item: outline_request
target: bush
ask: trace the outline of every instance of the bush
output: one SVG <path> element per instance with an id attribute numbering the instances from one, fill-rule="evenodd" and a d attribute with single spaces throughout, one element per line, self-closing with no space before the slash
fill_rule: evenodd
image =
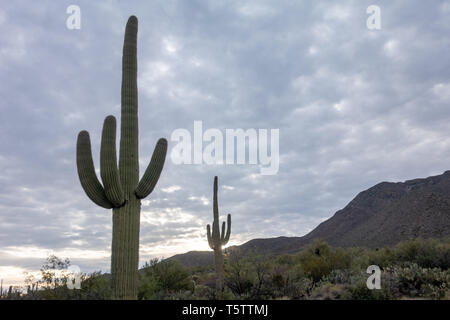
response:
<path id="1" fill-rule="evenodd" d="M 327 282 L 333 284 L 349 284 L 355 282 L 355 279 L 359 280 L 361 277 L 361 270 L 357 270 L 346 269 L 342 270 L 333 270 L 327 275 L 322 278 L 321 282 Z M 365 273 L 366 279 L 368 275 L 366 277 Z"/>
<path id="2" fill-rule="evenodd" d="M 350 285 L 345 285 L 345 290 L 340 299 L 363 300 L 385 300 L 394 299 L 390 291 L 387 287 L 383 287 L 383 285 L 381 289 L 368 289 L 365 278 L 359 280 L 359 281 Z"/>
<path id="3" fill-rule="evenodd" d="M 191 279 L 190 272 L 178 262 L 173 260 L 162 260 L 154 259 L 145 264 L 141 274 L 138 293 L 138 299 L 170 299 L 171 295 L 176 293 L 178 294 L 183 291 L 194 291 L 194 284 Z"/>
<path id="4" fill-rule="evenodd" d="M 353 270 L 348 269 L 344 270 L 333 270 L 330 274 L 326 276 L 317 284 L 313 294 L 316 295 L 319 293 L 325 297 L 333 295 L 333 299 L 354 300 L 384 300 L 393 298 L 388 287 L 383 284 L 381 289 L 368 289 L 366 281 L 369 275 L 363 270 Z"/>
<path id="5" fill-rule="evenodd" d="M 278 264 L 287 265 L 292 266 L 296 264 L 296 259 L 295 255 L 287 254 L 282 254 L 284 255 L 280 255 L 276 260 Z"/>
<path id="6" fill-rule="evenodd" d="M 103 274 L 99 271 L 90 274 L 84 277 L 81 282 L 80 299 L 91 300 L 103 300 L 112 298 L 112 291 L 111 287 L 110 276 Z"/>
<path id="7" fill-rule="evenodd" d="M 226 260 L 225 267 L 225 285 L 229 288 L 236 298 L 247 299 L 251 296 L 251 292 L 253 288 L 254 282 L 254 277 L 253 277 L 250 263 L 243 258 L 238 252 L 234 252 L 229 255 Z"/>
<path id="8" fill-rule="evenodd" d="M 316 300 L 333 300 L 342 299 L 342 298 L 345 293 L 345 286 L 340 284 L 334 284 L 327 282 L 321 282 L 320 285 L 315 286 L 311 293 L 309 297 L 309 299 Z"/>
<path id="9" fill-rule="evenodd" d="M 394 262 L 395 264 L 395 252 L 390 248 L 382 248 L 380 249 L 372 250 L 368 251 L 367 256 L 368 254 L 369 261 L 368 265 L 376 265 L 383 269 L 386 267 L 391 266 Z"/>
<path id="10" fill-rule="evenodd" d="M 436 299 L 440 299 L 445 298 L 447 292 L 450 288 L 450 271 L 437 268 L 423 268 L 415 263 L 410 263 L 405 266 L 395 266 L 387 269 L 384 274 L 389 283 L 388 284 L 391 288 L 395 287 L 395 294 L 399 297 L 403 296 L 412 297 L 430 297 Z"/>
<path id="11" fill-rule="evenodd" d="M 323 277 L 329 274 L 333 269 L 345 269 L 350 267 L 352 261 L 351 257 L 344 249 L 336 248 L 330 248 L 327 243 L 320 241 L 315 241 L 314 244 L 309 246 L 304 251 L 300 253 L 300 263 L 303 271 L 311 277 L 314 282 L 318 282 Z"/>
<path id="12" fill-rule="evenodd" d="M 395 247 L 395 261 L 398 262 L 415 263 L 420 266 L 426 268 L 435 268 L 448 269 L 450 266 L 450 245 L 440 243 L 436 240 L 426 240 L 416 239 L 418 240 L 413 240 L 402 242 Z"/>

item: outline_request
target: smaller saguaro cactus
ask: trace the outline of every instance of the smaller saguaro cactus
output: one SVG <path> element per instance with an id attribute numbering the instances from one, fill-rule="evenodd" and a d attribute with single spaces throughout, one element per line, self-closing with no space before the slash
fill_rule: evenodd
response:
<path id="1" fill-rule="evenodd" d="M 218 189 L 218 178 L 219 177 L 215 176 L 214 180 L 214 184 L 213 191 L 214 189 L 213 202 L 213 214 L 214 218 L 212 228 L 212 234 L 211 232 L 211 228 L 209 224 L 207 226 L 207 235 L 208 241 L 210 248 L 214 250 L 214 261 L 216 272 L 216 288 L 219 293 L 221 293 L 223 289 L 224 277 L 224 268 L 223 263 L 224 263 L 222 251 L 222 246 L 225 246 L 228 242 L 230 237 L 231 231 L 231 216 L 232 215 L 228 214 L 227 219 L 227 229 L 224 221 L 222 224 L 222 230 L 220 233 L 219 226 L 219 222 L 218 199 L 217 195 Z"/>

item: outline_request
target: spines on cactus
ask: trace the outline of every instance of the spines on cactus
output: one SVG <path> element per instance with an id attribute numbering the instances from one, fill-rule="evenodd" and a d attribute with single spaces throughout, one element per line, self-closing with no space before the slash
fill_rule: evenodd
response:
<path id="1" fill-rule="evenodd" d="M 139 181 L 138 134 L 137 60 L 137 38 L 138 22 L 136 16 L 131 16 L 128 20 L 125 31 L 122 66 L 121 115 L 121 128 L 119 161 L 117 165 L 116 146 L 116 119 L 112 116 L 106 117 L 103 126 L 100 157 L 100 172 L 102 183 L 97 179 L 92 158 L 90 139 L 87 131 L 81 131 L 78 136 L 77 145 L 77 163 L 79 179 L 84 190 L 92 201 L 103 208 L 113 209 L 113 227 L 111 269 L 113 296 L 118 299 L 135 299 L 137 295 L 139 248 L 139 232 L 141 199 L 149 195 L 153 190 L 159 178 L 164 165 L 167 149 L 167 140 L 162 138 L 157 143 L 151 160 L 141 180 Z"/>
<path id="2" fill-rule="evenodd" d="M 222 232 L 220 232 L 219 225 L 219 221 L 218 198 L 217 194 L 218 192 L 218 178 L 217 175 L 214 179 L 213 194 L 213 216 L 212 233 L 211 231 L 211 227 L 208 223 L 207 228 L 207 237 L 210 248 L 214 250 L 214 262 L 216 270 L 216 288 L 219 292 L 219 294 L 222 292 L 224 279 L 224 273 L 223 260 L 222 247 L 228 243 L 230 237 L 231 231 L 231 216 L 229 213 L 227 216 L 227 226 L 224 221 L 222 224 Z"/>

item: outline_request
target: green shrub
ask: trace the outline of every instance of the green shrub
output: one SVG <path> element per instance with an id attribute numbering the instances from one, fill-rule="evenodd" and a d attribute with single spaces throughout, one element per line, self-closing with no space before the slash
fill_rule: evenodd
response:
<path id="1" fill-rule="evenodd" d="M 368 289 L 366 281 L 369 275 L 363 270 L 353 270 L 348 269 L 344 270 L 334 270 L 329 274 L 323 278 L 320 282 L 316 284 L 316 288 L 313 292 L 316 297 L 318 292 L 326 296 L 325 293 L 334 294 L 334 299 L 353 300 L 380 300 L 392 299 L 393 297 L 388 287 L 383 284 L 381 289 Z M 320 288 L 325 285 L 325 290 Z M 337 292 L 336 288 L 340 288 Z M 335 288 L 332 290 L 329 288 Z"/>
<path id="2" fill-rule="evenodd" d="M 140 299 L 165 299 L 176 293 L 188 290 L 193 291 L 194 287 L 189 270 L 182 266 L 179 262 L 172 260 L 162 260 L 154 259 L 145 264 L 140 279 L 138 297 Z"/>
<path id="3" fill-rule="evenodd" d="M 426 268 L 435 268 L 448 269 L 450 266 L 450 244 L 440 243 L 439 241 L 430 239 L 428 240 L 416 239 L 418 240 L 413 240 L 402 242 L 395 247 L 395 262 L 408 262 L 415 263 L 420 266 Z"/>
<path id="4" fill-rule="evenodd" d="M 244 299 L 249 297 L 253 288 L 254 280 L 251 270 L 249 265 L 243 261 L 236 261 L 226 266 L 225 272 L 225 284 L 237 298 L 242 298 Z"/>
<path id="5" fill-rule="evenodd" d="M 296 259 L 295 255 L 287 254 L 283 254 L 276 258 L 276 262 L 279 264 L 292 266 L 296 264 Z"/>
<path id="6" fill-rule="evenodd" d="M 292 299 L 305 299 L 310 295 L 314 285 L 312 279 L 305 277 L 291 277 L 287 283 L 285 290 L 285 296 L 287 296 L 291 298 Z"/>
<path id="7" fill-rule="evenodd" d="M 437 268 L 423 268 L 415 263 L 409 263 L 405 266 L 396 266 L 389 268 L 383 273 L 386 279 L 390 282 L 389 287 L 396 287 L 397 296 L 418 297 L 428 297 L 436 299 L 440 299 L 445 298 L 446 293 L 450 288 L 450 271 Z"/>
<path id="8" fill-rule="evenodd" d="M 368 251 L 367 255 L 369 260 L 367 265 L 376 265 L 383 269 L 395 263 L 395 252 L 390 248 L 382 248 L 380 249 L 372 250 Z"/>
<path id="9" fill-rule="evenodd" d="M 323 277 L 329 274 L 333 269 L 345 269 L 350 267 L 352 262 L 351 255 L 347 253 L 344 249 L 336 248 L 330 248 L 325 242 L 319 241 L 315 241 L 313 245 L 308 246 L 304 251 L 300 253 L 300 263 L 303 271 L 311 277 L 314 282 L 318 282 Z"/>
<path id="10" fill-rule="evenodd" d="M 81 283 L 80 290 L 75 290 L 72 292 L 80 294 L 80 299 L 87 300 L 103 300 L 112 298 L 112 290 L 111 286 L 110 277 L 111 276 L 103 274 L 99 271 L 97 271 L 83 277 Z"/>
<path id="11" fill-rule="evenodd" d="M 321 282 L 328 282 L 332 284 L 349 284 L 354 283 L 355 279 L 360 280 L 362 271 L 360 270 L 355 270 L 349 269 L 339 270 L 335 269 L 337 270 L 333 270 L 327 275 L 322 278 Z"/>
<path id="12" fill-rule="evenodd" d="M 344 285 L 345 289 L 343 295 L 342 293 L 341 299 L 362 300 L 388 300 L 394 298 L 388 288 L 382 286 L 381 289 L 368 289 L 366 282 L 366 277 L 350 285 Z"/>

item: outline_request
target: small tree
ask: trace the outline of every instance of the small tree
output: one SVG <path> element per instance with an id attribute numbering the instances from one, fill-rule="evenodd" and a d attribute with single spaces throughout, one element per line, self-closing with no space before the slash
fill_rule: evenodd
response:
<path id="1" fill-rule="evenodd" d="M 68 277 L 68 275 L 66 271 L 70 265 L 70 260 L 67 258 L 63 260 L 54 255 L 49 255 L 46 260 L 46 261 L 42 266 L 40 270 L 42 279 L 41 278 L 40 283 L 44 285 L 46 289 L 51 289 L 55 290 L 61 286 L 66 285 Z"/>

